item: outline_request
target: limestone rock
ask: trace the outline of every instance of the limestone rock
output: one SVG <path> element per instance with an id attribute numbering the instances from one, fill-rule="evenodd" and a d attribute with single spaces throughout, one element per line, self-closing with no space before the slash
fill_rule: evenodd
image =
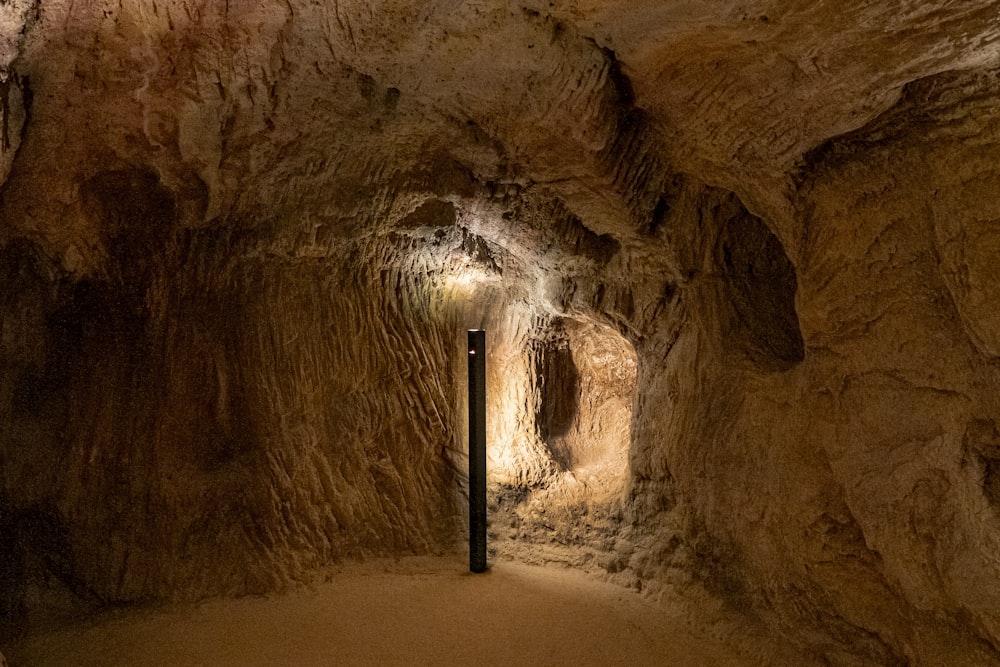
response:
<path id="1" fill-rule="evenodd" d="M 0 536 L 0 632 L 15 634 L 53 608 L 276 591 L 341 559 L 451 550 L 461 544 L 465 485 L 464 329 L 489 330 L 491 509 L 495 555 L 572 563 L 645 590 L 699 586 L 829 664 L 1000 665 L 1000 438 L 996 159 L 1000 129 L 1000 28 L 992 1 L 678 2 L 582 0 L 475 3 L 346 0 L 225 3 L 186 0 L 54 1 L 0 4 Z"/>

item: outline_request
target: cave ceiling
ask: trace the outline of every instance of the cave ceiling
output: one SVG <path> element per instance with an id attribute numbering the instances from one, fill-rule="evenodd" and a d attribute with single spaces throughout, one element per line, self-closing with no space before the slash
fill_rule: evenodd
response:
<path id="1" fill-rule="evenodd" d="M 681 173 L 735 192 L 776 230 L 795 260 L 794 192 L 810 150 L 864 126 L 897 103 L 909 83 L 950 72 L 990 71 L 998 60 L 996 8 L 990 2 L 827 2 L 669 3 L 535 2 L 222 3 L 208 2 L 20 2 L 4 5 L 3 71 L 7 73 L 3 166 L 10 179 L 3 208 L 6 236 L 22 232 L 48 241 L 71 270 L 92 271 L 102 263 L 93 227 L 75 201 L 78 184 L 111 165 L 145 164 L 181 197 L 179 215 L 187 226 L 282 217 L 293 208 L 313 224 L 331 223 L 348 235 L 364 216 L 400 218 L 420 203 L 398 201 L 397 194 L 411 190 L 483 199 L 483 188 L 516 188 L 529 199 L 560 199 L 594 231 L 626 238 L 655 212 L 657 199 Z"/>

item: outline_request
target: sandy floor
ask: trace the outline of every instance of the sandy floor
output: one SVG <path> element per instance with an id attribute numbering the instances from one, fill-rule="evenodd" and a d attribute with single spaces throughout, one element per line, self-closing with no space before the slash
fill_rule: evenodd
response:
<path id="1" fill-rule="evenodd" d="M 141 612 L 118 612 L 76 628 L 34 636 L 3 649 L 12 667 L 52 666 L 118 666 L 389 665 L 574 665 L 748 666 L 805 664 L 772 643 L 721 618 L 709 625 L 682 614 L 677 603 L 647 600 L 633 592 L 568 569 L 535 567 L 502 561 L 480 576 L 466 573 L 459 557 L 407 559 L 346 567 L 328 582 L 274 597 L 227 600 Z"/>

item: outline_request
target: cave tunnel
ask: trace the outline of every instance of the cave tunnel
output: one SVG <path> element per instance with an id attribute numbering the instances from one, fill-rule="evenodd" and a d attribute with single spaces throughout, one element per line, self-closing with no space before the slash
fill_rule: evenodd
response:
<path id="1" fill-rule="evenodd" d="M 712 3 L 502 0 L 490 3 L 267 0 L 262 2 L 10 0 L 0 6 L 0 665 L 634 664 L 756 666 L 1000 665 L 1000 343 L 996 163 L 1000 124 L 1000 25 L 988 0 Z M 488 332 L 488 572 L 465 571 L 468 522 L 466 330 Z"/>

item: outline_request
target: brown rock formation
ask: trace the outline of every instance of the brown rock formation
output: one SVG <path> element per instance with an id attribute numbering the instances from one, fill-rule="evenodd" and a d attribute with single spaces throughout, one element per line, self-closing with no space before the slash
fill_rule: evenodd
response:
<path id="1" fill-rule="evenodd" d="M 641 587 L 703 586 L 830 664 L 1000 665 L 1000 431 L 997 249 L 1000 25 L 992 2 L 746 2 L 539 2 L 269 2 L 13 0 L 0 6 L 0 248 L 0 619 L 7 634 L 51 609 L 276 590 L 339 558 L 452 549 L 462 538 L 464 328 L 485 325 L 491 338 L 491 529 L 497 551 L 524 559 L 569 561 Z"/>

